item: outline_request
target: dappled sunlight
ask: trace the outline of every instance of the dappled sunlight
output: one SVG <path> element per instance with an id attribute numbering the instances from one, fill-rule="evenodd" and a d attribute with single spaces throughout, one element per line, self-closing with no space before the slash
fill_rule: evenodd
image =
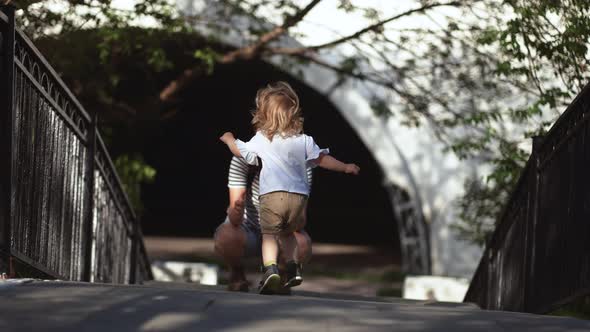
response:
<path id="1" fill-rule="evenodd" d="M 168 312 L 161 312 L 154 316 L 144 323 L 139 327 L 139 331 L 158 331 L 179 329 L 186 328 L 197 323 L 202 319 L 200 314 L 196 313 Z"/>

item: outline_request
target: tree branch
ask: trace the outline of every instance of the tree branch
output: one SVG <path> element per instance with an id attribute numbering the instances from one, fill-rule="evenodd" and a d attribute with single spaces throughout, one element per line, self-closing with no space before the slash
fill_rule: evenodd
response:
<path id="1" fill-rule="evenodd" d="M 296 13 L 285 20 L 282 27 L 286 30 L 300 22 L 318 3 L 323 0 L 312 0 L 308 5 Z"/>
<path id="2" fill-rule="evenodd" d="M 286 32 L 290 28 L 300 22 L 321 0 L 312 0 L 308 5 L 298 11 L 293 15 L 285 19 L 283 24 L 262 35 L 256 42 L 251 45 L 231 51 L 219 58 L 217 62 L 223 64 L 231 63 L 239 59 L 251 59 L 259 55 L 263 47 Z M 194 68 L 186 70 L 174 80 L 167 85 L 160 93 L 160 101 L 165 102 L 170 101 L 174 95 L 203 72 L 197 68 Z"/>
<path id="3" fill-rule="evenodd" d="M 251 59 L 258 55 L 263 47 L 285 33 L 290 28 L 300 22 L 321 0 L 312 0 L 309 4 L 293 15 L 286 18 L 283 24 L 262 35 L 254 44 L 230 52 L 222 57 L 219 61 L 221 63 L 229 63 L 239 59 Z"/>
<path id="4" fill-rule="evenodd" d="M 191 82 L 197 76 L 203 72 L 199 68 L 199 66 L 195 68 L 189 69 L 184 70 L 177 78 L 169 83 L 165 88 L 161 90 L 159 98 L 161 102 L 170 102 L 173 98 L 176 93 Z"/>
<path id="5" fill-rule="evenodd" d="M 275 48 L 268 48 L 268 50 L 274 54 L 287 55 L 298 55 L 306 53 L 310 51 L 315 51 L 326 48 L 330 48 L 349 41 L 356 39 L 369 32 L 376 31 L 386 24 L 406 16 L 426 11 L 433 8 L 445 6 L 460 6 L 461 4 L 458 0 L 446 3 L 436 3 L 409 10 L 398 14 L 364 28 L 354 33 L 323 44 L 308 47 L 290 48 L 283 48 L 279 47 Z"/>
<path id="6" fill-rule="evenodd" d="M 415 13 L 424 12 L 428 10 L 436 7 L 449 6 L 459 6 L 462 4 L 458 1 L 454 1 L 446 3 L 435 3 L 406 11 L 398 14 L 369 26 L 366 27 L 354 33 L 327 43 L 322 44 L 313 46 L 307 48 L 311 50 L 316 50 L 333 47 L 337 45 L 359 37 L 368 32 L 375 31 L 379 29 L 384 25 L 393 21 L 401 18 Z"/>
<path id="7" fill-rule="evenodd" d="M 310 54 L 293 54 L 296 56 L 304 60 L 306 60 L 316 64 L 320 66 L 331 70 L 340 74 L 342 74 L 352 78 L 355 78 L 363 81 L 367 81 L 392 90 L 399 94 L 403 94 L 403 92 L 399 91 L 397 87 L 391 82 L 375 78 L 365 74 L 352 72 L 322 60 L 315 56 Z"/>

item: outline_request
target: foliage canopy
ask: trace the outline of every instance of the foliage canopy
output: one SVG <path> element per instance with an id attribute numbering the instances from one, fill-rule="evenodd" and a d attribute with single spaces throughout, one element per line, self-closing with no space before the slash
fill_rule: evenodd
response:
<path id="1" fill-rule="evenodd" d="M 463 159 L 476 160 L 487 167 L 484 175 L 477 174 L 465 184 L 465 195 L 458 203 L 461 209 L 461 222 L 457 223 L 456 230 L 467 239 L 482 244 L 492 228 L 528 156 L 527 138 L 543 133 L 589 80 L 590 2 L 583 0 L 414 0 L 387 13 L 365 1 L 341 0 L 334 1 L 308 0 L 219 0 L 202 12 L 178 11 L 175 3 L 164 0 L 135 1 L 129 8 L 114 7 L 112 0 L 38 1 L 16 1 L 21 26 L 34 38 L 49 40 L 78 36 L 77 40 L 98 45 L 97 53 L 72 55 L 73 49 L 46 47 L 52 62 L 73 84 L 76 93 L 99 109 L 110 109 L 113 131 L 122 123 L 139 128 L 138 123 L 154 125 L 173 114 L 181 99 L 183 89 L 194 79 L 212 73 L 216 65 L 280 56 L 286 66 L 304 62 L 314 63 L 334 71 L 344 80 L 353 80 L 373 92 L 372 103 L 375 113 L 387 121 L 398 121 L 408 126 L 428 126 L 450 151 Z M 298 26 L 306 23 L 307 15 L 320 5 L 331 6 L 340 13 L 363 21 L 365 26 L 351 33 L 333 33 L 331 39 L 318 45 L 282 43 L 285 34 L 306 40 Z M 142 96 L 123 93 L 126 79 L 120 74 L 134 70 L 145 78 Z M 239 34 L 246 41 L 241 48 L 232 48 L 219 44 L 216 35 Z M 181 56 L 171 54 L 167 43 L 161 40 L 175 40 L 183 42 L 179 47 L 188 52 Z M 205 27 L 209 33 L 205 42 L 185 42 L 197 34 Z M 329 61 L 322 56 L 326 52 L 338 53 L 339 57 Z M 98 74 L 89 80 L 84 71 L 91 67 Z M 131 143 L 119 153 L 132 153 L 135 149 Z M 91 38 L 80 36 L 79 31 L 92 31 Z M 339 30 L 338 26 L 318 26 L 318 29 Z M 181 7 L 192 1 L 179 1 Z M 89 63 L 99 57 L 98 65 Z"/>

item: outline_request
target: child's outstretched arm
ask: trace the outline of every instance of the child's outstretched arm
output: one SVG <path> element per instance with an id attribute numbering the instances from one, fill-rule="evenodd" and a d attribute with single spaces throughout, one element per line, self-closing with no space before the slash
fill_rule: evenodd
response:
<path id="1" fill-rule="evenodd" d="M 240 157 L 241 158 L 242 156 L 236 144 L 236 140 L 234 136 L 231 132 L 225 132 L 220 138 L 221 141 L 227 145 L 230 150 L 236 157 Z"/>
<path id="2" fill-rule="evenodd" d="M 340 161 L 329 155 L 325 154 L 321 154 L 315 161 L 316 165 L 329 170 L 351 174 L 356 175 L 360 172 L 360 168 L 354 164 L 347 164 Z"/>
<path id="3" fill-rule="evenodd" d="M 243 142 L 239 140 L 235 139 L 234 135 L 230 132 L 225 132 L 219 139 L 226 144 L 234 156 L 244 159 L 248 164 L 253 165 L 258 165 L 258 158 L 257 154 L 250 150 L 249 149 L 249 142 Z"/>

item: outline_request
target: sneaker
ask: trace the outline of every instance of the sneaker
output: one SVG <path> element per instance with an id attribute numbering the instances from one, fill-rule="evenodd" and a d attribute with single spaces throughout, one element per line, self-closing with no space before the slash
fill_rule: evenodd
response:
<path id="1" fill-rule="evenodd" d="M 280 286 L 280 278 L 277 266 L 274 264 L 265 268 L 265 271 L 259 285 L 259 294 L 272 294 L 276 293 Z"/>
<path id="2" fill-rule="evenodd" d="M 302 274 L 301 270 L 302 270 L 301 264 L 296 263 L 292 261 L 286 264 L 286 282 L 284 283 L 284 287 L 287 288 L 295 287 L 300 285 L 303 281 Z"/>
<path id="3" fill-rule="evenodd" d="M 278 295 L 292 295 L 291 288 L 285 286 L 286 280 L 287 282 L 287 277 L 285 269 L 285 264 L 280 264 L 280 262 L 278 266 L 280 278 L 280 284 L 278 289 L 275 294 Z"/>

